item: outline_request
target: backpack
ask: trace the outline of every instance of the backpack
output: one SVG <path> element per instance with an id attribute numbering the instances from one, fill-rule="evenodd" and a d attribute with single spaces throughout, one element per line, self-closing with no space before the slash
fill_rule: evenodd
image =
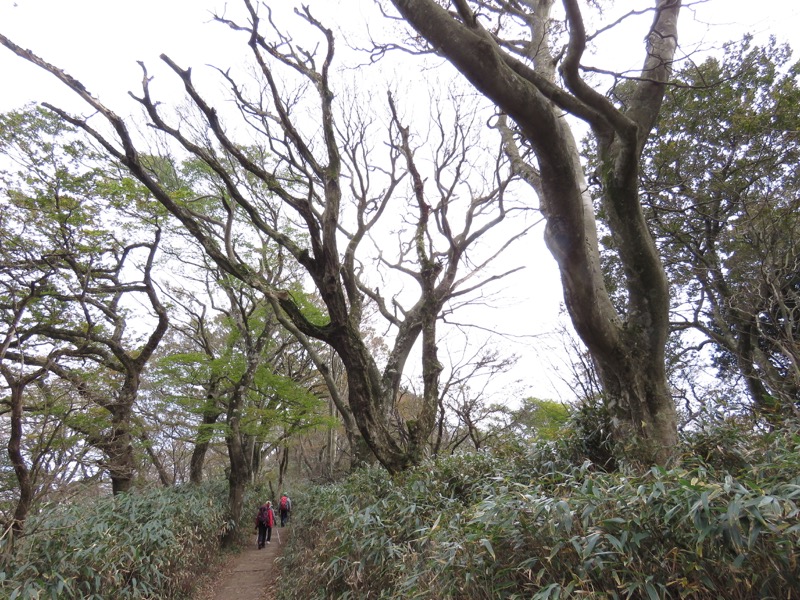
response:
<path id="1" fill-rule="evenodd" d="M 280 501 L 280 511 L 284 511 L 288 510 L 288 498 L 285 496 L 283 496 Z"/>
<path id="2" fill-rule="evenodd" d="M 261 506 L 259 509 L 258 516 L 257 518 L 259 523 L 268 526 L 269 524 L 269 509 L 265 506 Z"/>

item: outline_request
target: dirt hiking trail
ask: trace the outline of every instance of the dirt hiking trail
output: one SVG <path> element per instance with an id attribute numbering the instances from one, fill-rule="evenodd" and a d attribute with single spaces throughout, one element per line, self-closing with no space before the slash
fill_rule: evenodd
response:
<path id="1" fill-rule="evenodd" d="M 252 543 L 248 544 L 242 552 L 231 556 L 223 566 L 218 574 L 201 587 L 193 597 L 193 600 L 274 600 L 276 594 L 278 571 L 274 564 L 276 558 L 282 554 L 283 546 L 287 541 L 290 529 L 288 526 L 283 528 L 277 527 L 273 528 L 271 543 L 259 550 L 256 543 L 256 534 L 252 534 Z"/>

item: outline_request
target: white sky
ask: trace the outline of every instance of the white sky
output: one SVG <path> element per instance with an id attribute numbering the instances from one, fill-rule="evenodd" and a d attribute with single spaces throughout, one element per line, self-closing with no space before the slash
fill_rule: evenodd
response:
<path id="1" fill-rule="evenodd" d="M 127 114 L 136 110 L 126 92 L 140 90 L 141 71 L 135 61 L 143 60 L 162 86 L 174 81 L 158 57 L 163 51 L 183 67 L 191 66 L 200 74 L 203 65 L 234 66 L 242 55 L 241 36 L 209 20 L 212 9 L 225 6 L 224 0 L 0 0 L 0 31 L 20 45 L 30 49 L 82 81 L 90 91 L 118 113 Z M 708 0 L 693 4 L 685 0 L 681 18 L 680 44 L 686 53 L 699 46 L 708 49 L 752 31 L 761 40 L 772 33 L 780 41 L 792 43 L 800 24 L 800 3 L 795 0 Z M 563 295 L 554 261 L 544 248 L 539 231 L 531 235 L 516 255 L 525 257 L 527 266 L 523 277 L 516 280 L 513 294 L 519 302 L 497 313 L 497 328 L 523 335 L 535 335 L 551 331 Z M 12 110 L 32 101 L 48 101 L 68 109 L 85 110 L 55 79 L 0 47 L 0 111 Z M 344 28 L 346 40 L 364 30 L 367 22 L 387 36 L 387 26 L 377 15 L 372 0 L 306 0 L 324 22 Z M 526 379 L 523 393 L 540 397 L 555 397 L 562 386 L 547 379 L 548 360 L 559 355 L 556 348 L 532 344 L 529 338 L 521 338 L 519 344 L 509 343 L 509 350 L 522 356 L 514 376 Z M 603 55 L 623 61 L 629 56 L 634 69 L 640 66 L 642 30 L 623 35 L 612 33 L 613 47 L 604 42 Z M 228 11 L 240 12 L 239 0 L 228 0 Z M 618 10 L 641 1 L 617 0 Z M 288 0 L 274 0 L 271 5 L 285 6 Z M 633 53 L 625 51 L 628 43 L 637 50 Z"/>
<path id="2" fill-rule="evenodd" d="M 228 6 L 229 14 L 240 11 L 239 0 L 0 0 L 0 31 L 20 45 L 33 50 L 46 59 L 64 68 L 109 102 L 138 87 L 141 72 L 135 62 L 142 59 L 151 69 L 159 67 L 158 57 L 163 51 L 182 65 L 198 67 L 205 64 L 234 64 L 241 45 L 229 30 L 210 21 L 210 12 Z M 680 43 L 687 51 L 699 43 L 709 46 L 736 38 L 749 31 L 760 37 L 773 33 L 780 41 L 792 42 L 800 25 L 800 4 L 794 0 L 764 0 L 756 4 L 750 0 L 685 0 L 681 16 Z M 3 76 L 0 91 L 0 111 L 15 108 L 28 101 L 65 96 L 60 85 L 3 49 L 0 53 L 0 72 Z M 320 14 L 326 22 L 354 31 L 363 31 L 365 22 L 378 19 L 372 0 L 305 0 L 316 14 Z M 630 5 L 641 5 L 641 0 L 615 0 L 619 11 Z M 641 62 L 640 53 L 630 53 L 635 69 Z M 292 0 L 271 0 L 273 6 L 287 6 Z M 622 53 L 627 40 L 621 40 L 619 44 Z M 614 32 L 613 39 L 623 37 Z"/>

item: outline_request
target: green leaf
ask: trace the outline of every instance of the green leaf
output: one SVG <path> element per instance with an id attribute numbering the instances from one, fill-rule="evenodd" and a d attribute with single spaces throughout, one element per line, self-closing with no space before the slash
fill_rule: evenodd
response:
<path id="1" fill-rule="evenodd" d="M 484 538 L 483 537 L 480 541 L 480 542 L 483 546 L 489 553 L 492 557 L 492 559 L 496 559 L 494 551 L 491 543 L 488 539 Z"/>

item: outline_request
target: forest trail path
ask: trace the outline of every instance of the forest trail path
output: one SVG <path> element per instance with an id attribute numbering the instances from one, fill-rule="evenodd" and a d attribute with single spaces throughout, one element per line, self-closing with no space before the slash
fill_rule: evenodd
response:
<path id="1" fill-rule="evenodd" d="M 210 586 L 195 596 L 195 600 L 273 600 L 276 594 L 278 570 L 274 563 L 276 558 L 281 555 L 289 534 L 289 528 L 274 527 L 272 533 L 272 541 L 261 550 L 257 548 L 255 531 L 252 536 L 252 544 L 248 544 L 245 550 L 231 557 L 223 568 L 222 573 L 214 579 Z"/>

